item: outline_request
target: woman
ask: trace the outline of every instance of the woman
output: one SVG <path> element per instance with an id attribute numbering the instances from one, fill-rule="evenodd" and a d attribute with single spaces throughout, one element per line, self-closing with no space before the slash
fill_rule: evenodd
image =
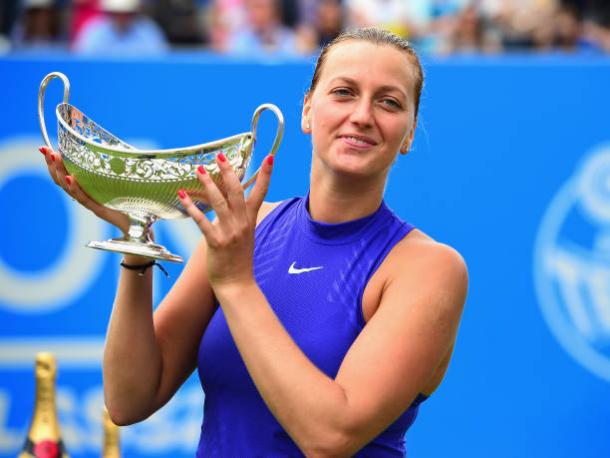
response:
<path id="1" fill-rule="evenodd" d="M 182 190 L 179 198 L 204 235 L 177 282 L 152 316 L 151 270 L 146 259 L 126 255 L 108 331 L 103 370 L 106 402 L 113 421 L 122 425 L 142 420 L 164 405 L 197 365 L 206 395 L 204 417 L 198 456 L 350 456 L 404 456 L 404 435 L 417 413 L 418 405 L 437 388 L 448 365 L 466 295 L 467 274 L 463 259 L 453 250 L 398 219 L 383 203 L 383 193 L 389 171 L 398 154 L 407 154 L 415 131 L 423 74 L 416 55 L 405 41 L 378 29 L 364 29 L 341 35 L 322 51 L 302 111 L 302 131 L 312 137 L 313 153 L 309 196 L 276 203 L 264 203 L 274 158 L 268 157 L 247 200 L 224 155 L 216 158 L 228 191 L 223 195 L 201 168 L 198 177 L 218 219 L 210 223 Z M 126 231 L 126 217 L 92 202 L 65 173 L 57 155 L 43 148 L 54 181 L 95 213 Z"/>

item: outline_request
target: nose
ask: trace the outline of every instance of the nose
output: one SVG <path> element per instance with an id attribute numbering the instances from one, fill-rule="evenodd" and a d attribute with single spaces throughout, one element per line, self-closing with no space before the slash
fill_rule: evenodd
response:
<path id="1" fill-rule="evenodd" d="M 350 116 L 350 121 L 359 126 L 360 127 L 368 127 L 372 125 L 373 121 L 372 103 L 364 97 L 362 97 L 355 106 Z"/>

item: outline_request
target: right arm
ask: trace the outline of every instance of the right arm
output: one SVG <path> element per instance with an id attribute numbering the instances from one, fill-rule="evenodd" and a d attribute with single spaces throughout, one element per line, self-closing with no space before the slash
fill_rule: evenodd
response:
<path id="1" fill-rule="evenodd" d="M 147 418 L 166 403 L 196 367 L 198 347 L 202 336 L 215 311 L 213 292 L 208 280 L 207 263 L 207 245 L 203 237 L 173 287 L 153 313 L 152 294 L 153 269 L 149 268 L 143 277 L 136 271 L 122 269 L 108 329 L 103 359 L 103 371 L 105 403 L 112 421 L 118 425 L 131 424 Z M 100 205 L 89 197 L 78 185 L 74 177 L 67 176 L 60 156 L 44 146 L 41 150 L 45 157 L 52 179 L 72 197 L 102 219 L 116 226 L 125 234 L 128 229 L 128 217 L 124 214 Z M 125 255 L 124 262 L 129 265 L 139 265 L 147 263 L 151 259 L 133 255 Z M 278 204 L 264 203 L 257 216 L 257 224 Z"/>
<path id="2" fill-rule="evenodd" d="M 153 314 L 152 307 L 152 267 L 142 277 L 135 271 L 122 269 L 114 305 L 108 329 L 103 364 L 104 391 L 106 405 L 113 422 L 119 425 L 130 424 L 145 419 L 165 404 L 196 367 L 198 346 L 202 335 L 214 312 L 214 297 L 208 282 L 205 264 L 206 252 L 205 242 L 201 241 L 179 278 Z M 134 256 L 125 256 L 126 264 L 142 264 L 148 259 Z"/>
<path id="3" fill-rule="evenodd" d="M 137 271 L 122 269 L 108 330 L 103 362 L 104 393 L 106 405 L 113 422 L 120 425 L 136 422 L 149 416 L 168 401 L 181 384 L 195 368 L 198 345 L 201 337 L 214 312 L 214 297 L 207 278 L 206 263 L 206 244 L 203 238 L 178 279 L 153 315 L 152 296 L 152 268 L 148 269 L 144 276 L 139 276 Z M 100 218 L 119 228 L 125 234 L 128 229 L 128 217 L 124 214 L 101 205 L 89 197 L 79 186 L 74 177 L 68 176 L 60 156 L 49 148 L 43 147 L 39 150 L 44 155 L 52 180 L 73 198 Z M 125 264 L 138 265 L 151 261 L 143 257 L 128 255 L 124 257 Z"/>
<path id="4" fill-rule="evenodd" d="M 201 338 L 215 311 L 215 296 L 208 280 L 207 261 L 207 243 L 203 237 L 174 285 L 153 314 L 152 309 L 152 267 L 141 277 L 136 271 L 122 269 L 120 280 L 107 334 L 103 365 L 104 389 L 106 405 L 113 422 L 119 425 L 131 424 L 145 419 L 165 404 L 196 367 L 198 349 Z M 257 216 L 257 225 L 277 204 L 263 202 Z M 125 256 L 125 263 L 134 265 L 146 263 L 149 259 L 133 256 Z"/>

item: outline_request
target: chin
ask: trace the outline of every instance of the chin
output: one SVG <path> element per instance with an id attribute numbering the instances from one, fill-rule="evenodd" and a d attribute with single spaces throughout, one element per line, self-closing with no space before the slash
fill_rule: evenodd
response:
<path id="1" fill-rule="evenodd" d="M 338 175 L 344 176 L 346 177 L 361 178 L 373 175 L 374 172 L 370 164 L 364 163 L 351 163 L 347 164 L 336 164 L 333 168 L 334 172 Z"/>
<path id="2" fill-rule="evenodd" d="M 338 171 L 341 170 L 351 174 L 362 175 L 366 175 L 376 172 L 374 171 L 380 167 L 379 158 L 361 151 L 340 151 L 333 159 L 333 165 Z"/>

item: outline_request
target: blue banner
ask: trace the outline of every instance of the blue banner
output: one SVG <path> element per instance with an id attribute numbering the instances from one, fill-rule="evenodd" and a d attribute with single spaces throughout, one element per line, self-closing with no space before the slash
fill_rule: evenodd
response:
<path id="1" fill-rule="evenodd" d="M 610 457 L 610 226 L 610 134 L 607 111 L 610 106 L 610 59 L 561 56 L 525 57 L 471 57 L 425 60 L 426 80 L 414 150 L 396 161 L 387 189 L 386 200 L 398 214 L 438 240 L 454 246 L 466 258 L 470 274 L 470 291 L 452 363 L 439 390 L 421 407 L 419 417 L 407 436 L 407 447 L 413 457 Z M 36 111 L 39 82 L 50 71 L 64 72 L 71 81 L 70 103 L 123 140 L 138 147 L 173 147 L 193 145 L 250 130 L 251 115 L 260 103 L 278 104 L 286 119 L 286 131 L 277 159 L 268 200 L 275 201 L 307 193 L 311 140 L 299 131 L 302 100 L 312 72 L 312 62 L 300 61 L 258 63 L 187 54 L 162 59 L 136 61 L 79 59 L 69 56 L 0 58 L 1 113 L 0 118 L 0 391 L 0 457 L 14 457 L 23 444 L 31 416 L 34 398 L 33 357 L 38 350 L 54 351 L 59 365 L 57 400 L 62 432 L 71 457 L 100 456 L 102 398 L 101 357 L 118 274 L 119 256 L 85 248 L 86 241 L 108 239 L 116 231 L 76 205 L 51 182 L 38 149 L 42 142 Z M 120 428 L 124 456 L 188 457 L 194 454 L 202 417 L 203 392 L 193 376 L 166 407 L 141 424 Z M 159 241 L 187 258 L 200 234 L 189 220 L 156 223 Z M 270 147 L 277 124 L 272 113 L 263 113 L 253 163 L 257 166 Z M 56 144 L 55 105 L 61 101 L 63 87 L 57 79 L 47 89 L 45 117 L 52 143 Z M 166 265 L 172 278 L 156 277 L 155 303 L 167 292 L 182 266 Z"/>

